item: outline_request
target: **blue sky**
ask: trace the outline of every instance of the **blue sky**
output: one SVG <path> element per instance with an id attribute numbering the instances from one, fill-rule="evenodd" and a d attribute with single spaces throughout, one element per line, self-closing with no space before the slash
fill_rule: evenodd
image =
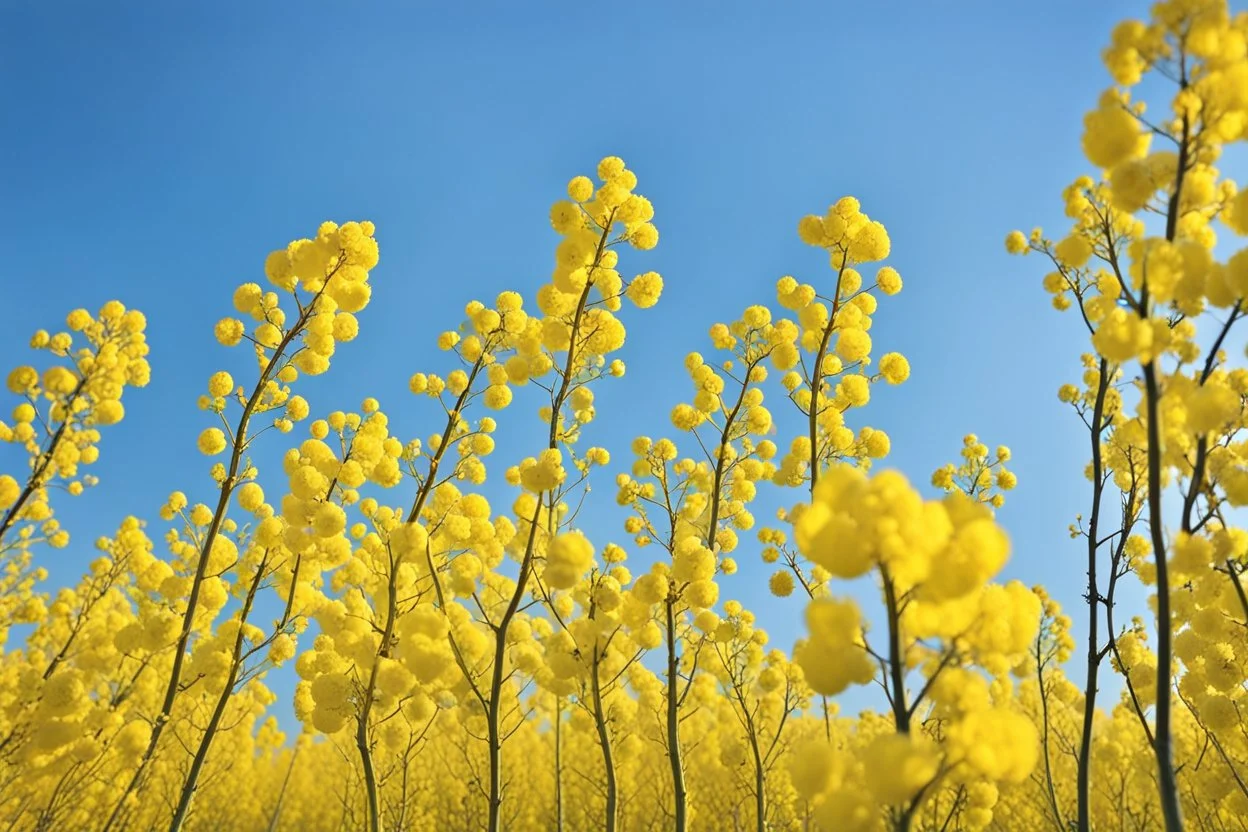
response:
<path id="1" fill-rule="evenodd" d="M 128 419 L 105 434 L 97 490 L 61 508 L 77 542 L 64 552 L 43 552 L 55 583 L 73 579 L 93 554 L 89 542 L 130 512 L 152 519 L 170 489 L 207 501 L 212 493 L 194 436 L 210 422 L 194 406 L 210 372 L 250 363 L 216 345 L 211 332 L 238 282 L 261 279 L 264 255 L 327 220 L 373 219 L 382 254 L 359 340 L 340 349 L 330 376 L 299 385 L 318 415 L 375 394 L 407 436 L 435 430 L 434 411 L 406 391 L 410 373 L 451 369 L 434 344 L 437 331 L 457 325 L 465 302 L 513 287 L 529 296 L 548 275 L 555 241 L 546 213 L 568 180 L 610 153 L 623 156 L 656 206 L 661 243 L 653 253 L 624 254 L 622 270 L 660 270 L 667 284 L 658 308 L 628 314 L 627 377 L 600 387 L 591 441 L 611 448 L 622 471 L 633 435 L 670 433 L 667 412 L 690 393 L 680 361 L 691 348 L 710 352 L 705 330 L 753 303 L 774 303 L 774 280 L 785 274 L 827 285 L 827 257 L 796 239 L 796 220 L 850 193 L 889 228 L 905 291 L 883 301 L 872 332 L 878 353 L 898 349 L 912 361 L 912 381 L 878 393 L 860 421 L 891 433 L 894 465 L 920 483 L 957 452 L 964 432 L 1013 447 L 1020 484 L 1001 515 L 1016 545 L 1006 576 L 1048 585 L 1065 603 L 1078 606 L 1083 579 L 1080 545 L 1064 530 L 1087 502 L 1085 434 L 1054 392 L 1076 376 L 1086 337 L 1076 319 L 1049 309 L 1040 260 L 1007 258 L 1001 240 L 1012 227 L 1062 229 L 1060 190 L 1088 167 L 1078 150 L 1082 116 L 1108 81 L 1098 57 L 1115 20 L 1147 13 L 1144 3 L 1053 0 L 1045 5 L 968 0 L 956 3 L 636 3 L 627 5 L 398 3 L 10 4 L 0 39 L 0 103 L 10 125 L 0 145 L 2 269 L 0 355 L 6 368 L 25 361 L 25 341 L 34 329 L 59 327 L 67 310 L 116 297 L 148 314 L 154 380 L 126 397 Z M 742 599 L 786 648 L 800 631 L 800 605 L 768 597 L 756 548 L 747 538 L 722 595 Z M 609 476 L 600 476 L 586 530 L 595 542 L 623 541 Z M 531 408 L 518 409 L 494 470 L 542 446 Z"/>

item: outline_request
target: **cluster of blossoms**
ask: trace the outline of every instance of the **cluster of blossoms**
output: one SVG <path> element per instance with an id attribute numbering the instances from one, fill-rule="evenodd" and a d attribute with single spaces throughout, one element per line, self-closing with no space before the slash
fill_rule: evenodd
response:
<path id="1" fill-rule="evenodd" d="M 960 464 L 948 463 L 935 471 L 931 479 L 932 485 L 946 492 L 957 490 L 981 502 L 985 502 L 999 509 L 1005 502 L 1004 492 L 1012 490 L 1017 484 L 1017 476 L 1004 465 L 1012 458 L 1008 446 L 999 446 L 993 451 L 974 434 L 967 434 L 963 440 Z"/>
<path id="2" fill-rule="evenodd" d="M 879 582 L 887 622 L 885 647 L 869 643 L 866 625 L 856 602 L 831 597 L 815 599 L 807 608 L 808 639 L 793 654 L 814 692 L 833 696 L 851 685 L 880 680 L 892 705 L 892 720 L 859 726 L 861 747 L 835 755 L 829 746 L 810 745 L 800 767 L 807 798 L 818 804 L 817 817 L 827 828 L 876 829 L 885 817 L 906 828 L 930 793 L 1024 782 L 1036 763 L 1036 730 L 1012 702 L 1011 672 L 1027 654 L 1041 618 L 1041 599 L 1018 582 L 1002 585 L 987 583 L 1005 563 L 1010 545 L 984 504 L 958 491 L 940 500 L 925 500 L 896 472 L 886 471 L 870 477 L 855 467 L 840 465 L 824 471 L 809 503 L 791 512 L 798 549 L 837 578 L 852 579 L 872 572 Z M 912 700 L 905 680 L 915 669 L 922 679 L 921 692 Z M 970 828 L 985 828 L 992 817 L 990 804 L 980 806 L 979 821 Z M 927 714 L 920 724 L 914 717 L 920 708 Z M 889 807 L 883 817 L 874 808 Z"/>
<path id="3" fill-rule="evenodd" d="M 36 365 L 20 365 L 9 373 L 5 385 L 19 400 L 11 412 L 11 423 L 0 420 L 0 441 L 19 447 L 29 470 L 16 476 L 0 472 L 0 640 L 6 638 L 12 625 L 37 623 L 46 611 L 34 588 L 47 577 L 47 570 L 34 562 L 32 548 L 42 544 L 61 550 L 70 544 L 70 535 L 55 515 L 52 500 L 54 490 L 76 496 L 97 483 L 96 477 L 81 470 L 99 460 L 100 427 L 120 423 L 125 413 L 122 401 L 126 386 L 144 387 L 150 379 L 144 314 L 111 300 L 94 316 L 85 309 L 76 309 L 66 317 L 66 330 L 54 333 L 39 329 L 31 338 L 30 347 L 47 354 L 42 370 Z"/>
<path id="4" fill-rule="evenodd" d="M 798 322 L 783 327 L 784 341 L 772 354 L 775 367 L 786 373 L 780 381 L 802 414 L 811 421 L 810 435 L 795 437 L 776 474 L 783 484 L 796 485 L 817 478 L 812 472 L 834 460 L 878 459 L 887 455 L 891 443 L 884 432 L 863 427 L 857 435 L 844 424 L 847 410 L 865 406 L 870 398 L 870 383 L 882 380 L 895 386 L 910 377 L 909 362 L 899 353 L 884 354 L 875 371 L 870 373 L 872 342 L 869 332 L 878 303 L 872 289 L 886 295 L 896 295 L 903 285 L 896 270 L 888 265 L 878 269 L 874 283 L 868 286 L 857 266 L 886 259 L 891 248 L 886 228 L 862 212 L 857 198 L 843 197 L 822 216 L 809 214 L 799 224 L 798 233 L 806 244 L 827 249 L 835 278 L 832 290 L 826 297 L 810 284 L 801 284 L 786 275 L 777 284 L 778 303 L 796 314 Z"/>
<path id="5" fill-rule="evenodd" d="M 1219 258 L 1219 224 L 1237 237 L 1248 233 L 1248 202 L 1237 184 L 1216 167 L 1228 147 L 1248 138 L 1248 17 L 1215 0 L 1172 0 L 1155 4 L 1149 21 L 1126 21 L 1117 27 L 1103 58 L 1114 82 L 1084 119 L 1083 150 L 1098 175 L 1078 177 L 1063 193 L 1070 231 L 1054 243 L 1039 229 L 1008 234 L 1005 248 L 1016 255 L 1037 252 L 1053 266 L 1043 281 L 1058 310 L 1077 308 L 1091 340 L 1082 386 L 1064 385 L 1058 396 L 1077 410 L 1093 439 L 1091 515 L 1071 528 L 1088 543 L 1088 672 L 1085 723 L 1092 719 L 1099 665 L 1107 655 L 1124 682 L 1124 720 L 1153 757 L 1155 788 L 1142 790 L 1162 829 L 1177 832 L 1186 821 L 1213 827 L 1248 811 L 1248 792 L 1243 787 L 1248 748 L 1225 732 L 1244 697 L 1247 608 L 1243 531 L 1230 524 L 1229 509 L 1248 503 L 1240 431 L 1248 386 L 1243 369 L 1231 367 L 1225 347 L 1243 313 L 1248 281 L 1248 249 Z M 1149 624 L 1138 618 L 1127 628 L 1115 623 L 1116 592 L 1122 579 L 1132 574 L 1154 591 L 1150 599 L 1156 650 L 1146 647 Z M 1074 800 L 1077 826 L 1086 830 L 1097 807 L 1090 788 L 1097 749 L 1093 730 L 1080 740 Z M 1148 75 L 1175 88 L 1156 116 L 1139 96 Z M 1215 748 L 1215 763 L 1187 766 L 1193 738 Z M 1121 495 L 1121 516 L 1108 523 L 1101 508 L 1111 487 Z M 1052 815 L 1060 818 L 1062 806 L 1054 799 Z M 1108 643 L 1094 635 L 1105 625 Z"/>
<path id="6" fill-rule="evenodd" d="M 54 518 L 48 489 L 56 487 L 76 496 L 97 480 L 79 469 L 99 459 L 100 427 L 119 423 L 126 413 L 122 401 L 126 386 L 144 387 L 150 379 L 144 314 L 111 300 L 94 317 L 86 309 L 76 309 L 66 317 L 66 331 L 51 333 L 41 329 L 32 336 L 30 346 L 49 355 L 44 368 L 24 364 L 9 372 L 6 383 L 8 391 L 21 399 L 11 412 L 12 424 L 0 420 L 0 440 L 23 448 L 29 461 L 30 473 L 20 479 L 8 474 L 0 474 L 0 552 L 26 548 L 40 541 L 64 549 L 70 537 Z"/>

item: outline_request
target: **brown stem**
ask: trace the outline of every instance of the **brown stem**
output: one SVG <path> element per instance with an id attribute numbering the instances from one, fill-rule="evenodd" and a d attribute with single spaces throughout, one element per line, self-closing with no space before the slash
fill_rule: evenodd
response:
<path id="1" fill-rule="evenodd" d="M 201 739 L 183 784 L 178 802 L 170 827 L 170 832 L 179 832 L 186 821 L 204 763 L 234 689 L 242 664 L 242 654 L 246 621 L 250 613 L 258 590 L 265 576 L 266 556 L 260 563 L 243 604 L 238 621 L 238 628 L 234 641 L 231 663 L 227 679 L 219 695 L 208 725 Z"/>
<path id="2" fill-rule="evenodd" d="M 562 747 L 562 698 L 556 695 L 556 709 L 554 725 L 555 763 L 555 780 L 556 828 L 557 832 L 562 832 L 563 828 L 564 801 L 563 794 Z"/>
<path id="3" fill-rule="evenodd" d="M 542 503 L 540 494 L 536 498 L 530 531 L 511 598 L 499 622 L 495 627 L 495 646 L 487 718 L 490 771 L 488 832 L 500 832 L 502 823 L 501 815 L 502 793 L 502 742 L 500 720 L 501 702 L 508 631 L 523 599 L 533 568 L 536 539 Z M 561 412 L 572 385 L 582 318 L 594 283 L 592 269 L 581 294 L 572 320 L 568 348 L 560 386 L 552 400 L 547 448 L 553 450 L 558 447 Z M 594 269 L 600 263 L 607 241 L 612 221 L 609 217 L 601 236 L 594 260 Z"/>
<path id="4" fill-rule="evenodd" d="M 1162 811 L 1166 832 L 1182 832 L 1183 826 L 1181 805 L 1173 759 L 1171 675 L 1173 626 L 1167 552 L 1164 538 L 1161 485 L 1161 438 L 1159 420 L 1160 391 L 1155 360 L 1149 360 L 1143 367 L 1148 428 L 1148 498 L 1150 531 L 1156 570 L 1158 605 L 1158 635 L 1157 702 L 1155 710 L 1154 748 L 1159 770 L 1158 779 Z M 1168 207 L 1166 231 L 1166 239 L 1172 242 L 1176 237 L 1183 183 L 1190 147 L 1190 125 L 1185 114 L 1174 190 Z M 1147 316 L 1149 311 L 1147 275 L 1141 285 L 1141 314 Z"/>
<path id="5" fill-rule="evenodd" d="M 277 832 L 278 826 L 283 800 L 288 789 L 289 783 L 295 768 L 295 764 L 299 750 L 299 746 L 296 742 L 292 755 L 290 763 L 288 767 L 278 794 L 268 828 L 267 832 Z"/>
<path id="6" fill-rule="evenodd" d="M 767 814 L 765 780 L 766 770 L 759 745 L 757 732 L 752 716 L 746 710 L 747 731 L 754 762 L 754 779 L 756 826 L 757 832 L 766 832 L 767 827 L 766 818 Z"/>
<path id="7" fill-rule="evenodd" d="M 808 422 L 809 440 L 811 445 L 810 456 L 810 485 L 812 493 L 818 479 L 820 466 L 817 421 L 819 410 L 818 405 L 822 381 L 823 363 L 832 333 L 835 329 L 835 321 L 840 302 L 840 289 L 845 269 L 848 263 L 847 253 L 838 272 L 832 307 L 827 324 L 822 335 L 819 347 L 815 355 L 811 384 L 811 399 L 809 407 Z"/>
<path id="8" fill-rule="evenodd" d="M 674 809 L 674 832 L 684 832 L 687 828 L 687 793 L 680 747 L 679 728 L 679 703 L 677 690 L 678 674 L 678 655 L 676 649 L 674 598 L 670 593 L 665 603 L 667 658 L 667 687 L 666 706 L 668 755 L 673 785 Z"/>
<path id="9" fill-rule="evenodd" d="M 55 455 L 56 451 L 63 439 L 72 415 L 72 406 L 79 397 L 86 383 L 85 374 L 70 395 L 65 404 L 66 416 L 50 440 L 46 449 L 41 453 L 39 460 L 17 500 L 8 510 L 0 521 L 0 542 L 4 535 L 15 523 L 24 505 L 37 490 L 42 487 L 44 476 Z"/>
<path id="10" fill-rule="evenodd" d="M 202 585 L 205 579 L 211 550 L 225 517 L 231 496 L 237 483 L 238 470 L 247 441 L 250 421 L 279 362 L 292 341 L 303 330 L 324 288 L 303 308 L 299 317 L 274 350 L 245 405 L 234 432 L 233 450 L 226 475 L 221 484 L 219 498 L 212 520 L 202 543 L 182 625 L 175 649 L 172 666 L 160 711 L 153 723 L 150 739 L 138 766 L 116 804 L 102 832 L 110 832 L 118 822 L 128 799 L 143 778 L 154 756 L 164 730 L 171 720 L 173 707 L 180 686 L 182 669 L 192 631 Z M 326 287 L 341 267 L 341 262 L 325 280 Z"/>
<path id="11" fill-rule="evenodd" d="M 618 817 L 618 788 L 611 739 L 608 729 L 603 703 L 599 667 L 602 657 L 596 644 L 593 653 L 591 687 L 594 718 L 604 765 L 606 785 L 605 832 L 616 832 Z"/>
<path id="12" fill-rule="evenodd" d="M 904 669 L 902 651 L 900 625 L 900 611 L 894 583 L 887 571 L 882 568 L 882 578 L 885 596 L 888 625 L 890 683 L 892 690 L 891 703 L 898 733 L 905 734 L 910 733 L 911 711 L 907 703 L 904 681 Z"/>
<path id="13" fill-rule="evenodd" d="M 1084 698 L 1084 716 L 1077 765 L 1077 832 L 1091 832 L 1091 811 L 1090 780 L 1092 738 L 1100 663 L 1103 656 L 1098 643 L 1100 595 L 1097 574 L 1099 541 L 1099 521 L 1105 480 L 1103 468 L 1102 441 L 1105 401 L 1110 381 L 1108 361 L 1102 357 L 1099 367 L 1099 378 L 1090 431 L 1093 488 L 1091 513 L 1087 533 L 1087 581 L 1088 633 Z M 1056 812 L 1056 800 L 1053 804 Z"/>
<path id="14" fill-rule="evenodd" d="M 1042 632 L 1036 636 L 1037 679 L 1042 709 L 1042 733 L 1043 755 L 1045 770 L 1045 782 L 1047 789 L 1047 796 L 1055 825 L 1058 832 L 1066 832 L 1067 828 L 1058 804 L 1053 775 L 1050 746 L 1050 735 L 1051 723 L 1049 711 L 1049 694 L 1043 675 L 1046 658 L 1042 654 Z"/>

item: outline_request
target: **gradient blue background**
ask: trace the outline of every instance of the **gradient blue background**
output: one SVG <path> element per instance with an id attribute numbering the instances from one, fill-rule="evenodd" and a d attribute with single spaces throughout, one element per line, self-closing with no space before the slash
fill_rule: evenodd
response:
<path id="1" fill-rule="evenodd" d="M 899 349 L 913 362 L 912 381 L 877 395 L 857 421 L 888 430 L 895 448 L 890 461 L 925 486 L 931 471 L 956 455 L 965 432 L 1013 447 L 1020 484 L 1002 514 L 1017 549 L 1005 575 L 1047 585 L 1077 613 L 1084 577 L 1081 545 L 1065 529 L 1087 503 L 1085 432 L 1054 391 L 1077 376 L 1086 338 L 1076 318 L 1052 312 L 1040 284 L 1043 262 L 1007 258 L 1001 240 L 1012 227 L 1063 229 L 1060 190 L 1088 167 L 1078 150 L 1082 116 L 1109 81 L 1098 59 L 1114 21 L 1147 12 L 1139 2 L 757 3 L 688 1 L 610 5 L 536 3 L 7 3 L 0 35 L 0 109 L 7 122 L 0 143 L 0 359 L 6 368 L 26 360 L 25 342 L 34 328 L 59 328 L 68 309 L 117 297 L 149 315 L 153 383 L 126 395 L 128 418 L 104 436 L 99 489 L 59 506 L 76 540 L 66 552 L 42 551 L 54 586 L 73 580 L 93 554 L 90 543 L 128 512 L 151 518 L 172 488 L 206 501 L 213 495 L 194 436 L 211 421 L 194 407 L 210 373 L 226 366 L 245 379 L 249 357 L 217 347 L 211 333 L 238 282 L 262 279 L 263 256 L 329 219 L 374 219 L 383 253 L 359 340 L 340 349 L 330 376 L 298 385 L 318 415 L 377 395 L 404 436 L 426 436 L 439 425 L 432 408 L 406 391 L 410 373 L 451 369 L 434 345 L 436 332 L 458 324 L 464 302 L 512 287 L 531 294 L 548 275 L 555 241 L 546 213 L 570 176 L 590 172 L 603 154 L 622 155 L 655 205 L 662 241 L 653 253 L 624 253 L 623 271 L 660 270 L 667 286 L 656 310 L 626 309 L 628 376 L 598 387 L 599 417 L 587 440 L 615 451 L 614 470 L 624 470 L 633 435 L 670 433 L 668 409 L 690 395 L 681 360 L 689 349 L 709 350 L 706 329 L 753 303 L 774 303 L 774 281 L 783 274 L 827 286 L 827 258 L 796 239 L 796 220 L 850 193 L 889 228 L 905 291 L 882 302 L 873 332 L 877 353 Z M 752 537 L 743 537 L 740 575 L 724 580 L 723 597 L 740 597 L 786 649 L 800 632 L 800 602 L 770 598 Z M 541 429 L 530 405 L 513 411 L 493 471 L 542 446 Z M 593 540 L 625 542 L 609 473 L 600 474 L 586 528 Z M 291 689 L 288 671 L 270 679 L 283 696 Z M 0 466 L 10 471 L 17 457 L 0 448 Z M 873 698 L 869 690 L 848 698 L 849 708 Z M 270 436 L 273 454 L 294 439 Z M 793 416 L 778 399 L 772 412 Z"/>

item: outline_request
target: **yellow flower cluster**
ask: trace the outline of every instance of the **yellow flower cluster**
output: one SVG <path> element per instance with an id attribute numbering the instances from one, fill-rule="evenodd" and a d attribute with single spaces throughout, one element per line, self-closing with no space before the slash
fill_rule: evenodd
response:
<path id="1" fill-rule="evenodd" d="M 1109 776 L 1121 800 L 1148 806 L 1157 827 L 1176 832 L 1189 824 L 1217 825 L 1248 810 L 1243 774 L 1248 755 L 1225 731 L 1234 699 L 1242 697 L 1242 647 L 1222 623 L 1248 620 L 1240 529 L 1226 525 L 1227 509 L 1248 500 L 1236 432 L 1242 427 L 1247 386 L 1242 368 L 1230 368 L 1226 348 L 1244 311 L 1248 260 L 1243 250 L 1221 257 L 1217 222 L 1238 236 L 1246 232 L 1241 188 L 1215 166 L 1232 144 L 1248 139 L 1248 19 L 1219 0 L 1167 0 L 1153 5 L 1149 20 L 1126 20 L 1116 27 L 1102 58 L 1114 82 L 1084 119 L 1083 153 L 1102 173 L 1077 179 L 1062 193 L 1071 231 L 1055 243 L 1038 230 L 1006 236 L 1007 252 L 1043 254 L 1054 267 L 1043 279 L 1057 309 L 1078 308 L 1095 352 L 1084 356 L 1082 385 L 1063 385 L 1058 398 L 1072 405 L 1089 431 L 1093 455 L 1086 472 L 1092 487 L 1092 513 L 1071 526 L 1071 536 L 1088 542 L 1088 626 L 1109 640 L 1089 639 L 1085 698 L 1094 701 L 1100 664 L 1105 657 L 1126 686 L 1112 725 L 1083 731 L 1078 692 L 1040 679 L 1036 691 L 1045 728 L 1080 735 L 1073 790 L 1057 777 L 1046 739 L 1050 820 L 1076 815 L 1078 828 L 1088 829 L 1114 815 L 1088 783 Z M 1151 628 L 1139 617 L 1126 629 L 1115 622 L 1119 584 L 1130 575 L 1151 588 Z M 1193 766 L 1202 746 L 1215 748 L 1216 763 Z M 1068 724 L 1048 720 L 1064 706 L 1080 715 Z M 1116 496 L 1122 513 L 1107 520 L 1106 502 Z M 1037 650 L 1034 662 L 1044 669 L 1044 650 Z M 1143 98 L 1162 95 L 1160 106 Z M 1127 763 L 1138 752 L 1146 762 Z"/>
<path id="2" fill-rule="evenodd" d="M 94 317 L 86 309 L 76 309 L 66 317 L 66 331 L 51 333 L 41 329 L 32 336 L 30 346 L 49 355 L 44 370 L 32 365 L 18 366 L 7 375 L 6 387 L 21 400 L 11 411 L 12 423 L 0 421 L 0 440 L 21 447 L 29 460 L 29 473 L 21 478 L 0 473 L 0 555 L 24 561 L 30 545 L 44 542 L 59 549 L 69 544 L 69 534 L 54 516 L 48 488 L 58 487 L 75 496 L 96 483 L 95 476 L 80 473 L 80 467 L 94 464 L 99 458 L 100 427 L 119 423 L 126 412 L 121 401 L 126 386 L 145 386 L 150 378 L 144 314 L 111 300 Z"/>
<path id="3" fill-rule="evenodd" d="M 871 477 L 848 464 L 828 468 L 812 491 L 812 502 L 790 513 L 799 550 L 836 577 L 853 579 L 872 571 L 878 576 L 887 624 L 887 647 L 872 646 L 867 639 L 862 612 L 853 601 L 815 598 L 807 608 L 808 639 L 793 654 L 814 692 L 833 696 L 853 684 L 868 684 L 879 674 L 892 706 L 892 725 L 878 725 L 849 761 L 813 751 L 818 763 L 803 763 L 801 773 L 820 822 L 829 828 L 876 829 L 884 818 L 905 825 L 931 789 L 1026 782 L 1037 761 L 1035 727 L 1011 704 L 1009 672 L 1023 662 L 1036 635 L 1042 612 L 1041 598 L 1016 582 L 1003 586 L 987 584 L 1008 556 L 1008 542 L 982 501 L 956 490 L 941 500 L 924 501 L 900 474 L 888 470 Z M 913 702 L 905 679 L 917 667 L 925 680 Z M 974 436 L 968 437 L 966 459 L 983 461 L 987 456 Z M 919 725 L 914 716 L 921 707 L 933 715 Z M 875 807 L 888 807 L 882 816 Z"/>
<path id="4" fill-rule="evenodd" d="M 838 464 L 824 473 L 814 491 L 812 503 L 792 511 L 796 541 L 801 552 L 839 578 L 856 578 L 877 567 L 889 574 L 901 592 L 915 591 L 931 601 L 960 598 L 996 573 L 1004 563 L 1010 550 L 1007 539 L 986 510 L 958 492 L 940 501 L 924 501 L 899 472 L 887 471 L 869 478 L 860 469 Z"/>
<path id="5" fill-rule="evenodd" d="M 991 451 L 974 433 L 964 436 L 960 464 L 949 463 L 934 472 L 931 479 L 932 485 L 946 492 L 959 491 L 976 500 L 998 508 L 1004 504 L 1004 492 L 1011 490 L 1017 485 L 1017 476 L 1005 467 L 1005 463 L 1011 459 L 1011 453 L 1008 447 L 1002 445 Z"/>
<path id="6" fill-rule="evenodd" d="M 1087 427 L 1089 511 L 1069 526 L 1086 576 L 1084 644 L 1074 641 L 1072 615 L 1042 588 L 997 581 L 1011 548 L 994 512 L 1017 482 L 1009 449 L 964 436 L 960 457 L 930 477 L 940 496 L 925 498 L 900 472 L 870 470 L 892 450 L 886 433 L 856 424 L 860 411 L 911 376 L 904 355 L 873 352 L 878 296 L 901 291 L 887 230 L 849 196 L 797 224 L 801 241 L 826 251 L 834 278 L 808 283 L 781 276 L 775 299 L 708 328 L 708 349 L 684 357 L 690 389 L 667 413 L 678 438 L 638 436 L 613 483 L 630 548 L 599 540 L 591 488 L 614 457 L 594 440 L 604 378 L 624 376 L 624 302 L 650 309 L 665 290 L 656 271 L 621 272 L 622 251 L 640 257 L 659 243 L 654 208 L 618 156 L 571 180 L 550 210 L 555 264 L 533 299 L 511 290 L 465 304 L 459 325 L 433 335 L 449 367 L 407 373 L 415 410 L 432 410 L 431 424 L 370 398 L 317 419 L 295 383 L 326 372 L 339 348 L 357 338 L 379 254 L 372 223 L 329 224 L 267 256 L 264 281 L 239 285 L 215 335 L 227 347 L 250 341 L 257 373 L 217 368 L 199 391 L 198 449 L 212 458 L 210 498 L 175 490 L 158 510 L 159 530 L 129 516 L 103 539 L 81 580 L 49 592 L 40 549 L 69 543 L 48 501 L 54 487 L 81 492 L 104 426 L 121 419 L 123 389 L 148 381 L 143 316 L 116 303 L 69 314 L 66 333 L 36 333 L 31 345 L 48 356 L 8 375 L 17 402 L 0 436 L 24 450 L 23 475 L 0 474 L 0 808 L 14 829 L 482 829 L 867 830 L 885 832 L 1009 829 L 1234 829 L 1248 813 L 1248 741 L 1241 729 L 1248 688 L 1248 538 L 1233 509 L 1248 505 L 1247 371 L 1230 360 L 1248 304 L 1248 254 L 1216 248 L 1218 233 L 1248 234 L 1248 198 L 1214 166 L 1248 128 L 1248 15 L 1232 15 L 1222 0 L 1162 0 L 1148 20 L 1120 24 L 1103 56 L 1114 81 L 1085 119 L 1084 153 L 1099 174 L 1077 178 L 1061 194 L 1070 229 L 1054 242 L 1039 229 L 1006 235 L 1006 251 L 1048 259 L 1043 285 L 1058 309 L 1077 308 L 1091 344 L 1077 379 L 1057 392 Z M 756 544 L 772 596 L 802 598 L 807 632 L 789 652 L 762 625 L 785 602 L 760 600 L 759 615 L 720 594 L 762 575 L 735 558 Z M 290 743 L 272 720 L 271 670 L 289 663 L 298 679 L 290 703 L 306 735 Z M 540 441 L 513 451 L 521 434 L 498 425 L 517 405 L 540 417 Z M 1179 82 L 1161 118 L 1142 106 L 1144 77 Z M 842 716 L 833 698 L 857 684 L 883 693 L 858 716 Z M 767 528 L 753 514 L 780 487 L 802 490 Z M 271 471 L 257 438 L 302 428 Z M 1153 594 L 1133 618 L 1125 585 L 1137 581 Z M 509 460 L 488 485 L 486 462 L 503 440 Z M 1082 687 L 1064 675 L 1077 660 Z"/>

